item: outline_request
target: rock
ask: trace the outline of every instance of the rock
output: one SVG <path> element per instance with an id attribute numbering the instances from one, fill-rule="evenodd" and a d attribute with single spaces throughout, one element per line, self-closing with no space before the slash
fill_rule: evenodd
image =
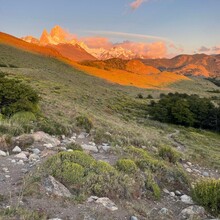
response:
<path id="1" fill-rule="evenodd" d="M 16 160 L 12 159 L 11 162 L 12 163 L 16 163 Z"/>
<path id="2" fill-rule="evenodd" d="M 175 192 L 176 196 L 181 196 L 182 194 L 180 191 L 176 190 Z"/>
<path id="3" fill-rule="evenodd" d="M 79 134 L 78 139 L 84 139 L 88 137 L 90 135 L 88 134 L 89 133 L 83 132 Z"/>
<path id="4" fill-rule="evenodd" d="M 73 152 L 73 150 L 72 149 L 68 149 L 67 152 Z"/>
<path id="5" fill-rule="evenodd" d="M 175 193 L 174 192 L 170 192 L 170 196 L 175 197 Z"/>
<path id="6" fill-rule="evenodd" d="M 48 219 L 51 220 L 63 220 L 59 218 L 50 218 L 52 219 Z"/>
<path id="7" fill-rule="evenodd" d="M 3 157 L 7 156 L 7 153 L 1 150 L 0 151 L 0 156 L 5 156 Z"/>
<path id="8" fill-rule="evenodd" d="M 106 197 L 101 197 L 103 198 L 99 198 L 94 202 L 101 204 L 109 210 L 111 211 L 115 211 L 119 209 L 118 208 L 115 204 L 115 203 L 110 200 L 110 199 Z"/>
<path id="9" fill-rule="evenodd" d="M 28 159 L 25 153 L 23 152 L 20 153 L 16 155 L 15 156 L 15 157 L 20 159 L 27 160 Z"/>
<path id="10" fill-rule="evenodd" d="M 66 147 L 60 147 L 61 152 L 62 151 L 66 151 L 67 150 Z"/>
<path id="11" fill-rule="evenodd" d="M 34 139 L 31 134 L 26 134 L 19 136 L 15 138 L 12 138 L 12 146 L 19 146 L 22 150 L 26 148 L 31 146 L 34 142 Z"/>
<path id="12" fill-rule="evenodd" d="M 33 155 L 32 153 L 29 157 L 29 160 L 34 161 L 41 159 L 40 158 L 38 155 L 33 153 Z"/>
<path id="13" fill-rule="evenodd" d="M 94 202 L 100 197 L 94 196 L 90 196 L 87 200 L 88 203 L 93 202 Z"/>
<path id="14" fill-rule="evenodd" d="M 61 135 L 61 139 L 63 140 L 67 137 L 65 135 Z"/>
<path id="15" fill-rule="evenodd" d="M 186 168 L 186 171 L 190 173 L 192 173 L 192 170 L 190 168 Z"/>
<path id="16" fill-rule="evenodd" d="M 200 220 L 204 219 L 206 217 L 205 214 L 205 209 L 203 207 L 195 205 L 191 206 L 190 206 L 182 210 L 179 216 L 180 218 L 180 220 L 189 220 L 193 219 Z"/>
<path id="17" fill-rule="evenodd" d="M 130 220 L 138 220 L 138 218 L 134 216 L 131 216 Z"/>
<path id="18" fill-rule="evenodd" d="M 209 177 L 209 173 L 208 172 L 204 172 L 201 174 L 205 177 Z"/>
<path id="19" fill-rule="evenodd" d="M 64 185 L 57 181 L 54 177 L 50 176 L 49 177 L 45 179 L 44 184 L 46 191 L 47 191 L 57 196 L 64 197 L 68 197 L 68 198 L 72 197 L 72 194 L 70 192 Z"/>
<path id="20" fill-rule="evenodd" d="M 108 152 L 110 150 L 111 146 L 107 145 L 109 144 L 103 143 L 101 146 L 102 149 L 106 152 Z"/>
<path id="21" fill-rule="evenodd" d="M 156 209 L 158 208 L 154 208 L 149 212 L 148 217 L 147 219 L 154 220 L 176 220 L 172 211 L 167 209 L 168 208 Z"/>
<path id="22" fill-rule="evenodd" d="M 14 153 L 20 153 L 22 151 L 20 147 L 16 146 L 15 146 L 12 151 Z"/>
<path id="23" fill-rule="evenodd" d="M 88 151 L 94 152 L 97 153 L 98 151 L 97 147 L 93 145 L 84 144 L 80 145 L 82 146 L 83 150 Z"/>
<path id="24" fill-rule="evenodd" d="M 165 188 L 163 190 L 164 193 L 169 194 L 171 193 Z"/>
<path id="25" fill-rule="evenodd" d="M 192 163 L 190 162 L 185 163 L 189 166 L 192 166 Z"/>
<path id="26" fill-rule="evenodd" d="M 40 154 L 41 151 L 37 148 L 33 148 L 35 149 L 32 149 L 33 154 L 37 154 L 36 155 Z"/>
<path id="27" fill-rule="evenodd" d="M 3 172 L 5 173 L 9 173 L 9 171 L 7 167 L 3 167 L 5 168 L 2 168 Z"/>
<path id="28" fill-rule="evenodd" d="M 193 204 L 192 198 L 190 196 L 186 195 L 182 195 L 180 198 L 183 203 L 188 204 Z"/>
<path id="29" fill-rule="evenodd" d="M 42 145 L 48 149 L 52 149 L 54 146 L 50 143 Z"/>
<path id="30" fill-rule="evenodd" d="M 5 175 L 5 178 L 10 178 L 10 175 Z"/>
<path id="31" fill-rule="evenodd" d="M 19 165 L 24 165 L 24 161 L 22 160 L 20 160 L 16 163 Z"/>
<path id="32" fill-rule="evenodd" d="M 58 146 L 59 144 L 60 146 L 60 141 L 56 138 L 51 136 L 48 134 L 41 131 L 37 132 L 36 132 L 32 134 L 31 135 L 34 140 L 34 142 L 38 142 L 44 144 L 50 144 L 54 147 Z"/>

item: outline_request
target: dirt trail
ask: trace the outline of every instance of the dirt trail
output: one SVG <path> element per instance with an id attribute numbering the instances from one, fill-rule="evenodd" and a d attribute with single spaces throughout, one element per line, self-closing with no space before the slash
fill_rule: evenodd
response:
<path id="1" fill-rule="evenodd" d="M 186 147 L 181 143 L 177 141 L 176 141 L 174 137 L 176 136 L 174 135 L 177 135 L 181 132 L 179 130 L 175 129 L 175 132 L 172 133 L 167 135 L 167 137 L 177 149 L 178 150 L 182 152 L 184 152 L 186 149 Z"/>

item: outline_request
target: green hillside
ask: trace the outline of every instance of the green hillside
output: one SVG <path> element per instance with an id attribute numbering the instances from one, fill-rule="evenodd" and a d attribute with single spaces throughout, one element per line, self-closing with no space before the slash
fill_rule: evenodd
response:
<path id="1" fill-rule="evenodd" d="M 174 133 L 176 129 L 180 131 L 176 138 L 187 147 L 186 157 L 190 156 L 195 159 L 200 163 L 210 166 L 220 167 L 220 156 L 219 152 L 220 144 L 220 138 L 219 134 L 194 129 L 190 129 L 164 124 L 154 121 L 148 119 L 147 105 L 152 100 L 146 97 L 151 94 L 154 99 L 159 99 L 160 93 L 176 92 L 187 93 L 191 94 L 195 93 L 201 96 L 215 97 L 217 101 L 220 97 L 219 93 L 206 92 L 218 90 L 218 87 L 206 80 L 198 78 L 188 81 L 180 82 L 162 90 L 151 90 L 122 86 L 110 83 L 106 81 L 86 74 L 77 70 L 70 66 L 55 59 L 33 54 L 5 45 L 0 45 L 0 70 L 8 74 L 10 78 L 14 78 L 19 79 L 33 87 L 41 96 L 40 106 L 41 106 L 42 115 L 48 119 L 56 131 L 57 125 L 61 128 L 58 133 L 67 133 L 73 130 L 79 132 L 80 128 L 77 124 L 76 116 L 85 116 L 92 122 L 93 126 L 91 133 L 96 142 L 109 142 L 113 145 L 128 146 L 128 145 L 145 146 L 151 151 L 153 146 L 157 148 L 166 144 L 172 144 L 171 140 L 167 137 L 170 133 Z M 138 94 L 143 96 L 143 98 L 137 98 Z M 44 130 L 47 131 L 47 126 Z"/>

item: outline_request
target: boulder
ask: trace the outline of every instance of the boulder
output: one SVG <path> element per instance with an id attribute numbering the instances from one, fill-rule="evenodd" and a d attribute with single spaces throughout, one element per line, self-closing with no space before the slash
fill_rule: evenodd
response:
<path id="1" fill-rule="evenodd" d="M 99 198 L 94 202 L 101 204 L 109 210 L 111 211 L 115 211 L 119 209 L 118 208 L 115 204 L 115 203 L 110 200 L 110 199 L 106 197 L 101 197 L 103 198 Z"/>
<path id="2" fill-rule="evenodd" d="M 182 195 L 180 198 L 183 203 L 188 204 L 193 204 L 192 198 L 190 196 L 186 195 Z"/>
<path id="3" fill-rule="evenodd" d="M 20 153 L 16 155 L 15 156 L 15 157 L 20 159 L 27 160 L 28 159 L 25 153 L 23 152 Z"/>
<path id="4" fill-rule="evenodd" d="M 205 218 L 206 217 L 205 214 L 205 209 L 203 207 L 195 205 L 191 206 L 190 206 L 182 210 L 179 216 L 180 220 L 190 220 L 194 219 L 197 220 L 201 220 Z"/>
<path id="5" fill-rule="evenodd" d="M 54 177 L 50 176 L 49 177 L 45 179 L 44 184 L 44 188 L 45 186 L 46 191 L 54 195 L 62 197 L 68 197 L 68 198 L 72 197 L 72 195 L 70 191 L 61 183 L 57 181 Z"/>
<path id="6" fill-rule="evenodd" d="M 84 150 L 90 152 L 92 152 L 97 153 L 98 151 L 97 147 L 92 144 L 93 145 L 87 144 L 83 144 L 81 145 L 83 149 Z"/>

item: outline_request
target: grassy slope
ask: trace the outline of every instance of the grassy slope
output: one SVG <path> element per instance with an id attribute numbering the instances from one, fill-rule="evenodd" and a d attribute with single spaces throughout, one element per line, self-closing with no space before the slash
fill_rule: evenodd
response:
<path id="1" fill-rule="evenodd" d="M 0 45 L 0 63 L 16 66 L 19 68 L 2 67 L 0 70 L 7 72 L 13 77 L 17 77 L 29 83 L 41 94 L 42 100 L 41 102 L 42 110 L 47 116 L 67 126 L 73 125 L 75 115 L 84 114 L 91 118 L 95 126 L 94 134 L 97 141 L 103 141 L 110 140 L 112 143 L 125 145 L 130 144 L 134 144 L 139 146 L 146 145 L 150 150 L 152 146 L 157 146 L 170 143 L 167 138 L 167 134 L 172 132 L 175 127 L 170 125 L 163 124 L 146 119 L 146 113 L 138 107 L 143 107 L 148 100 L 144 99 L 136 99 L 137 94 L 141 93 L 145 96 L 152 94 L 154 98 L 158 98 L 161 92 L 167 93 L 168 92 L 179 91 L 189 93 L 198 93 L 203 96 L 213 94 L 207 94 L 206 91 L 218 88 L 211 83 L 201 79 L 186 81 L 172 85 L 169 89 L 163 90 L 151 90 L 137 88 L 129 86 L 122 86 L 110 83 L 104 80 L 86 74 L 52 58 L 48 58 L 26 52 L 4 45 Z M 184 138 L 191 135 L 191 131 L 188 129 L 177 128 L 182 131 L 179 138 L 186 144 L 191 156 L 202 155 L 205 147 L 216 162 L 213 165 L 220 167 L 220 165 L 217 161 L 219 158 L 220 139 L 219 135 L 212 135 L 212 143 L 206 141 L 210 136 L 210 132 L 203 132 L 202 137 L 198 131 L 193 131 L 199 138 L 199 142 L 205 144 L 198 144 L 198 139 L 191 138 L 190 141 Z M 212 165 L 214 161 L 205 160 L 204 164 Z M 109 132 L 113 135 L 110 138 L 105 132 Z M 145 122 L 140 124 L 136 120 Z M 202 158 L 198 156 L 198 162 Z M 213 149 L 209 151 L 209 146 Z"/>

